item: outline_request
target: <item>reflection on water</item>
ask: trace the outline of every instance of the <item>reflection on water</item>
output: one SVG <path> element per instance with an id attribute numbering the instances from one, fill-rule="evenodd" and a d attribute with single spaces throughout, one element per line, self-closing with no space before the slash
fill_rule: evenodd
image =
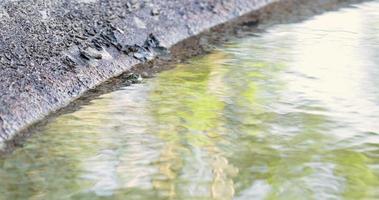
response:
<path id="1" fill-rule="evenodd" d="M 41 134 L 36 135 L 22 148 L 0 161 L 0 199 L 197 199 L 379 199 L 379 0 L 359 6 L 322 15 L 302 23 L 276 26 L 257 36 L 233 40 L 209 54 L 179 65 L 173 70 L 164 72 L 143 84 L 135 85 L 102 96 L 75 112 L 61 116 L 46 126 Z"/>

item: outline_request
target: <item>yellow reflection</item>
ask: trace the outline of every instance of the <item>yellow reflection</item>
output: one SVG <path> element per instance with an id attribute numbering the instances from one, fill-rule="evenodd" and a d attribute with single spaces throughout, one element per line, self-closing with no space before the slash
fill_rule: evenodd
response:
<path id="1" fill-rule="evenodd" d="M 183 169 L 189 166 L 196 167 L 191 163 L 186 162 L 185 156 L 196 156 L 207 155 L 206 164 L 211 172 L 213 177 L 208 186 L 208 182 L 201 186 L 205 188 L 210 187 L 208 192 L 196 194 L 193 190 L 193 198 L 200 197 L 208 197 L 214 199 L 228 199 L 232 198 L 234 194 L 234 190 L 232 178 L 237 173 L 235 168 L 228 163 L 227 159 L 219 155 L 217 145 L 220 135 L 226 134 L 222 124 L 224 124 L 223 113 L 225 105 L 222 94 L 226 92 L 228 86 L 225 85 L 223 78 L 227 70 L 220 65 L 226 58 L 226 54 L 219 52 L 215 52 L 203 58 L 192 61 L 190 64 L 184 64 L 179 66 L 175 69 L 161 74 L 154 84 L 155 88 L 150 96 L 152 106 L 153 114 L 158 125 L 157 135 L 167 142 L 167 146 L 161 153 L 161 160 L 159 167 L 162 175 L 168 177 L 163 180 L 156 180 L 154 184 L 158 191 L 168 190 L 167 193 L 170 194 L 170 199 L 175 199 L 188 192 L 180 189 L 179 186 L 191 181 L 183 179 L 180 174 L 185 173 Z M 179 88 L 177 84 L 182 84 Z M 174 149 L 176 153 L 172 153 Z"/>

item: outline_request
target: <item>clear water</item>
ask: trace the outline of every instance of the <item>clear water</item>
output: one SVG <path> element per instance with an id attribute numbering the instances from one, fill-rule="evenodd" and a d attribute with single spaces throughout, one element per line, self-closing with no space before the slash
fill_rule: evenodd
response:
<path id="1" fill-rule="evenodd" d="M 14 153 L 0 160 L 0 199 L 234 199 L 379 199 L 379 0 L 355 7 L 327 13 L 297 24 L 276 25 L 257 35 L 240 39 L 235 39 L 219 47 L 210 54 L 195 58 L 143 83 L 124 88 L 101 96 L 77 111 L 58 117 Z"/>

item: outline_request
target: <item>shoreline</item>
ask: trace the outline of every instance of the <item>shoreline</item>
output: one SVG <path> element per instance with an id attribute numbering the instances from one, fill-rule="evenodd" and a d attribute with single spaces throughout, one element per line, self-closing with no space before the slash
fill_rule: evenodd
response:
<path id="1" fill-rule="evenodd" d="M 148 62 L 169 50 L 177 57 L 187 57 L 192 55 L 189 50 L 198 49 L 200 45 L 197 36 L 202 33 L 206 32 L 210 34 L 230 30 L 242 25 L 254 27 L 260 22 L 274 17 L 279 24 L 282 19 L 288 21 L 289 16 L 295 16 L 300 15 L 308 17 L 332 9 L 362 1 L 319 0 L 315 1 L 309 0 L 239 0 L 235 1 L 205 0 L 190 2 L 178 0 L 168 2 L 152 1 L 143 5 L 135 5 L 129 2 L 123 3 L 113 0 L 114 5 L 105 5 L 104 9 L 96 5 L 97 0 L 88 3 L 65 1 L 49 5 L 36 13 L 32 10 L 22 12 L 28 1 L 14 1 L 0 4 L 0 13 L 3 17 L 0 23 L 9 23 L 0 34 L 1 38 L 6 38 L 0 46 L 1 63 L 0 72 L 0 143 L 7 142 L 6 146 L 16 146 L 18 140 L 28 134 L 32 126 L 86 94 L 90 90 L 97 87 L 105 82 L 126 72 L 135 71 L 143 72 L 149 70 Z M 64 12 L 60 10 L 60 5 L 73 6 Z M 116 12 L 120 14 L 116 16 L 109 14 Z M 35 20 L 27 20 L 36 16 Z M 23 31 L 14 32 L 18 28 Z M 27 23 L 22 27 L 18 26 Z"/>

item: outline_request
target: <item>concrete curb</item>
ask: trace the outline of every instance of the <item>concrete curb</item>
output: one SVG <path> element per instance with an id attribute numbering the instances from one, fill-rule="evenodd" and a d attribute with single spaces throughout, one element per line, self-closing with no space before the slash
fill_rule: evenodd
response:
<path id="1" fill-rule="evenodd" d="M 259 14 L 261 10 L 269 5 L 278 4 L 289 12 L 295 12 L 294 7 L 311 2 L 316 6 L 333 7 L 339 0 L 208 0 L 173 0 L 167 1 L 155 0 L 135 1 L 109 0 L 65 0 L 61 1 L 45 0 L 30 1 L 26 0 L 17 1 L 0 1 L 0 24 L 2 28 L 0 32 L 0 136 L 3 140 L 9 140 L 17 133 L 53 112 L 67 105 L 85 92 L 109 79 L 129 70 L 134 66 L 152 59 L 179 42 L 215 26 L 248 14 L 261 15 L 272 15 L 269 8 Z"/>

